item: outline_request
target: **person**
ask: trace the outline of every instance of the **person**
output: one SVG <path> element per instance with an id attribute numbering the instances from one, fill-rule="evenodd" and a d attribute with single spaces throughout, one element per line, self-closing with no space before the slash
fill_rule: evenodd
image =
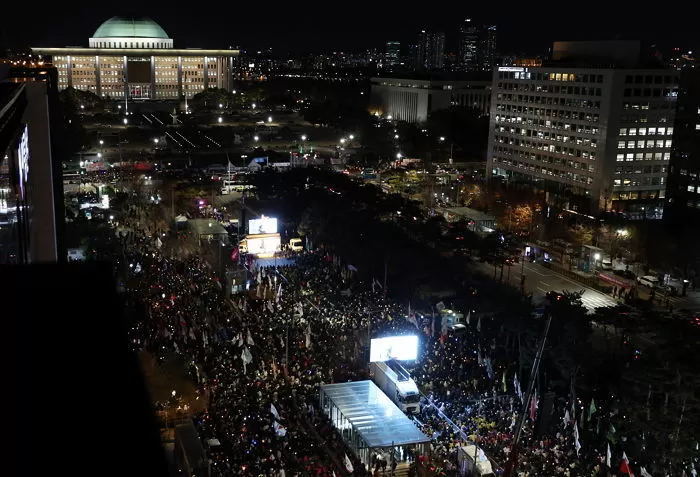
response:
<path id="1" fill-rule="evenodd" d="M 612 296 L 616 298 L 617 288 L 615 285 L 612 290 Z"/>

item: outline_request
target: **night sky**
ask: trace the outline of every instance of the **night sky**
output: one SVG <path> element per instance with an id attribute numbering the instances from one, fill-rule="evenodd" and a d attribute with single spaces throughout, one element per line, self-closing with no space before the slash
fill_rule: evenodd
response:
<path id="1" fill-rule="evenodd" d="M 2 22 L 0 29 L 2 44 L 16 48 L 26 46 L 87 46 L 88 39 L 103 21 L 114 15 L 148 16 L 160 24 L 175 42 L 175 47 L 225 48 L 232 46 L 251 51 L 270 47 L 281 53 L 292 52 L 349 51 L 382 46 L 386 40 L 397 40 L 406 43 L 413 42 L 420 28 L 440 28 L 448 33 L 448 50 L 455 40 L 450 35 L 466 17 L 471 17 L 473 22 L 498 24 L 498 50 L 504 53 L 523 53 L 544 52 L 553 40 L 578 39 L 643 39 L 663 45 L 692 49 L 698 46 L 698 34 L 693 28 L 693 14 L 682 14 L 682 7 L 676 6 L 666 14 L 661 11 L 650 11 L 641 4 L 625 3 L 628 13 L 621 13 L 615 2 L 567 2 L 563 3 L 514 1 L 486 2 L 405 2 L 375 0 L 310 2 L 221 2 L 221 6 L 197 8 L 193 11 L 183 11 L 182 6 L 213 5 L 209 2 L 184 1 L 131 3 L 139 10 L 126 10 L 117 2 L 86 2 L 78 0 L 64 3 L 71 6 L 70 12 L 54 10 L 38 13 L 33 2 L 13 2 L 13 8 L 30 10 L 18 17 L 28 21 Z M 415 4 L 422 5 L 421 10 L 413 10 Z"/>

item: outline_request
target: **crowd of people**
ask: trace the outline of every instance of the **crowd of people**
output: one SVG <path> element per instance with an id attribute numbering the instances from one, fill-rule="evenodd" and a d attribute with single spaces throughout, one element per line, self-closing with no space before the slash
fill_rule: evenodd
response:
<path id="1" fill-rule="evenodd" d="M 357 460 L 318 407 L 319 385 L 368 378 L 365 348 L 368 327 L 375 336 L 410 333 L 421 335 L 419 359 L 409 368 L 424 395 L 415 423 L 432 441 L 425 464 L 439 474 L 454 475 L 459 471 L 457 449 L 468 442 L 476 442 L 493 461 L 495 471 L 501 472 L 509 457 L 516 424 L 523 408 L 522 393 L 515 384 L 506 383 L 505 374 L 511 364 L 496 358 L 486 334 L 471 327 L 462 335 L 449 334 L 435 325 L 434 317 L 420 324 L 405 306 L 391 301 L 379 287 L 360 282 L 354 271 L 323 247 L 297 256 L 293 265 L 251 268 L 248 290 L 242 295 L 225 298 L 221 284 L 198 257 L 165 257 L 147 234 L 138 231 L 136 222 L 123 224 L 122 245 L 124 249 L 124 283 L 129 299 L 142 305 L 143 316 L 133 324 L 130 340 L 136 352 L 149 352 L 160 360 L 174 356 L 187 365 L 187 370 L 207 408 L 192 418 L 204 443 L 214 439 L 221 444 L 208 453 L 214 477 L 247 475 L 341 477 L 350 469 L 344 457 L 349 456 L 353 475 L 362 476 L 374 473 Z M 535 437 L 533 419 L 527 418 L 520 443 L 517 476 L 605 476 L 605 453 L 576 445 L 574 424 L 558 425 L 554 434 Z"/>

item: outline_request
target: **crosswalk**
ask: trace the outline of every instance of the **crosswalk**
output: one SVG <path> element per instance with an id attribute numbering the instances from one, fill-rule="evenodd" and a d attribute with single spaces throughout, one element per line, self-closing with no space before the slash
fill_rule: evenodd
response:
<path id="1" fill-rule="evenodd" d="M 609 296 L 603 294 L 592 290 L 586 290 L 582 296 L 581 300 L 584 306 L 590 311 L 596 310 L 594 308 L 614 306 L 620 302 Z"/>

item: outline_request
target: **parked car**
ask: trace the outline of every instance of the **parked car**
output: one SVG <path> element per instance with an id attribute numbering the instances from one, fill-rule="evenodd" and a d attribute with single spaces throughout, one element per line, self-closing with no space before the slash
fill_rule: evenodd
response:
<path id="1" fill-rule="evenodd" d="M 629 270 L 628 270 L 617 269 L 613 271 L 614 274 L 623 278 L 630 279 L 635 279 L 636 277 L 635 273 Z"/>
<path id="2" fill-rule="evenodd" d="M 650 275 L 645 275 L 647 276 L 637 277 L 637 282 L 641 285 L 646 286 L 650 288 L 655 288 L 659 285 L 659 281 L 658 278 Z"/>

